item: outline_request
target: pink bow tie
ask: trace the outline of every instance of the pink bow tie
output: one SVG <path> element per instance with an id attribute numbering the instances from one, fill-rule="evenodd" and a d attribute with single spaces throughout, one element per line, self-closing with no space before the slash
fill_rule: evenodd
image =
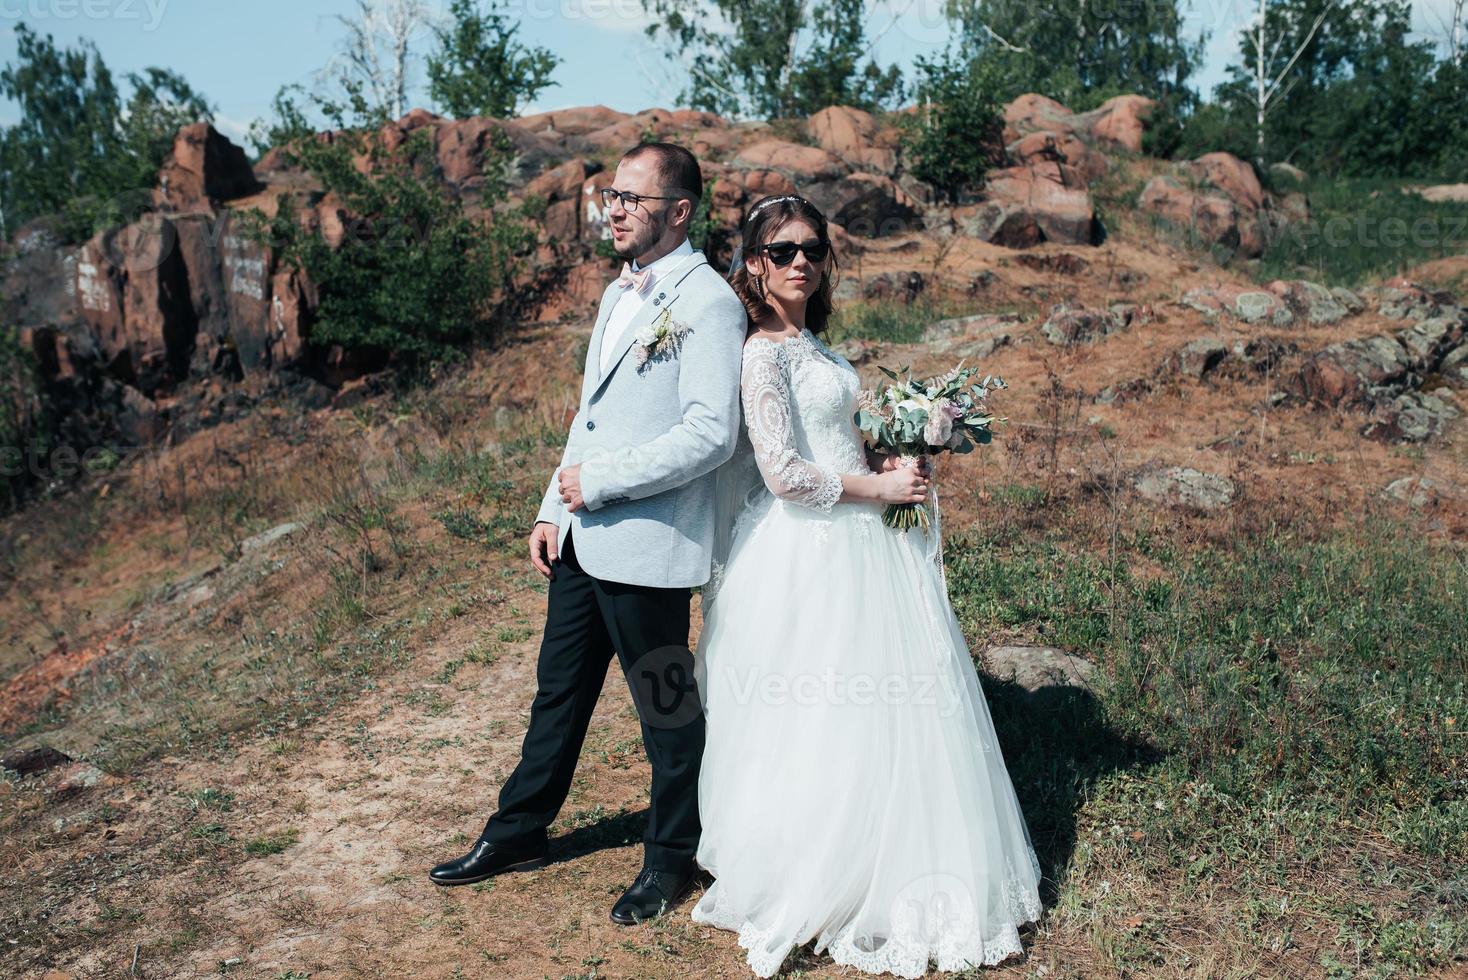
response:
<path id="1" fill-rule="evenodd" d="M 650 280 L 652 275 L 651 269 L 644 269 L 633 271 L 629 263 L 625 263 L 617 281 L 618 285 L 623 288 L 631 286 L 639 293 L 644 289 Z"/>

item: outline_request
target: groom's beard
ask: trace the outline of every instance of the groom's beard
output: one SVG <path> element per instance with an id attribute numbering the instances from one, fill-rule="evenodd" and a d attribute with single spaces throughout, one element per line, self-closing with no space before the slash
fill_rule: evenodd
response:
<path id="1" fill-rule="evenodd" d="M 661 238 L 666 228 L 666 214 L 659 213 L 640 226 L 634 223 L 629 226 L 635 231 L 622 246 L 613 248 L 618 258 L 629 261 L 644 253 Z"/>

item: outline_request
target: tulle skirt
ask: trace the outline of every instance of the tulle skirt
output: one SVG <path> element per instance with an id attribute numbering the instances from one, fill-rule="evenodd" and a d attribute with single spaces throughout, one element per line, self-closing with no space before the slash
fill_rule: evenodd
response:
<path id="1" fill-rule="evenodd" d="M 828 514 L 771 497 L 742 516 L 728 559 L 705 594 L 704 623 L 695 661 L 708 729 L 699 786 L 702 833 L 696 860 L 717 878 L 692 911 L 693 920 L 736 931 L 755 975 L 775 975 L 791 949 L 815 938 L 815 950 L 865 972 L 921 977 L 932 962 L 946 972 L 992 964 L 1022 950 L 1017 926 L 1038 919 L 1040 871 L 964 637 L 952 611 L 931 542 L 919 530 L 900 532 L 881 525 L 881 505 L 839 502 Z"/>

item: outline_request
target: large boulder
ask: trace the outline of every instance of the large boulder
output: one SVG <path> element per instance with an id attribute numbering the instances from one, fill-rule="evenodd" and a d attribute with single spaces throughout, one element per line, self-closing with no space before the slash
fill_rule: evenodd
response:
<path id="1" fill-rule="evenodd" d="M 855 173 L 835 180 L 814 183 L 805 188 L 805 196 L 821 210 L 828 220 L 843 227 L 850 234 L 867 238 L 875 238 L 914 231 L 922 228 L 920 206 L 912 199 L 889 177 L 866 173 Z"/>
<path id="2" fill-rule="evenodd" d="M 1140 208 L 1185 234 L 1190 247 L 1201 248 L 1218 247 L 1230 253 L 1240 252 L 1254 257 L 1262 252 L 1262 239 L 1257 233 L 1257 225 L 1242 217 L 1236 205 L 1224 195 L 1191 188 L 1173 175 L 1161 174 L 1151 179 L 1144 188 L 1138 200 Z"/>
<path id="3" fill-rule="evenodd" d="M 877 130 L 876 122 L 870 113 L 849 106 L 830 106 L 813 114 L 806 120 L 806 130 L 820 147 L 834 154 L 844 157 L 859 149 L 872 146 Z"/>
<path id="4" fill-rule="evenodd" d="M 1047 161 L 999 171 L 989 175 L 983 203 L 956 211 L 960 225 L 967 234 L 991 243 L 1013 248 L 1026 248 L 1045 241 L 1067 244 L 1098 244 L 1105 234 L 1096 218 L 1094 206 L 1083 182 L 1061 164 Z"/>
<path id="5" fill-rule="evenodd" d="M 175 136 L 173 147 L 161 167 L 153 194 L 155 204 L 160 208 L 176 212 L 212 211 L 220 202 L 253 194 L 262 189 L 243 150 L 221 134 L 209 122 L 199 122 L 182 127 Z"/>
<path id="6" fill-rule="evenodd" d="M 1008 145 L 1031 133 L 1042 132 L 1073 135 L 1101 149 L 1117 149 L 1132 153 L 1140 153 L 1147 122 L 1156 105 L 1153 100 L 1136 95 L 1114 97 L 1095 110 L 1076 114 L 1054 100 L 1034 93 L 1019 96 L 1004 108 L 1004 143 Z"/>
<path id="7" fill-rule="evenodd" d="M 1298 318 L 1312 324 L 1332 324 L 1353 313 L 1345 298 L 1334 291 L 1322 285 L 1304 280 L 1274 280 L 1265 287 L 1271 292 L 1280 297 Z"/>
<path id="8" fill-rule="evenodd" d="M 1184 293 L 1180 303 L 1204 314 L 1209 320 L 1224 316 L 1252 325 L 1288 326 L 1294 323 L 1294 314 L 1286 303 L 1273 292 L 1229 284 L 1210 287 L 1199 287 Z"/>
<path id="9" fill-rule="evenodd" d="M 582 237 L 583 219 L 588 214 L 582 205 L 583 192 L 589 178 L 603 169 L 598 162 L 577 158 L 546 171 L 526 185 L 524 192 L 527 198 L 539 198 L 545 202 L 544 218 L 539 225 L 544 237 L 562 242 L 576 242 Z M 600 210 L 600 201 L 598 197 L 595 202 Z M 595 193 L 599 194 L 600 188 L 596 188 Z"/>
<path id="10" fill-rule="evenodd" d="M 1393 338 L 1377 335 L 1334 344 L 1307 358 L 1295 380 L 1296 390 L 1307 399 L 1330 406 L 1370 402 L 1395 395 L 1412 382 L 1412 360 L 1405 348 Z"/>
<path id="11" fill-rule="evenodd" d="M 1016 164 L 1025 165 L 1047 161 L 1065 165 L 1082 176 L 1087 183 L 1101 177 L 1107 172 L 1108 160 L 1103 154 L 1093 149 L 1075 134 L 1066 132 L 1036 131 L 1019 138 L 1006 146 L 1006 153 Z"/>
<path id="12" fill-rule="evenodd" d="M 1446 388 L 1431 393 L 1418 390 L 1406 391 L 1377 405 L 1361 431 L 1364 436 L 1384 442 L 1423 442 L 1440 435 L 1450 422 L 1461 416 L 1461 410 Z"/>
<path id="13" fill-rule="evenodd" d="M 797 184 L 814 181 L 831 180 L 845 176 L 851 169 L 840 158 L 826 149 L 775 139 L 769 139 L 756 142 L 739 150 L 732 162 L 738 168 L 771 170 L 781 173 Z"/>
<path id="14" fill-rule="evenodd" d="M 1051 307 L 1049 315 L 1039 329 L 1049 343 L 1060 346 L 1065 346 L 1077 343 L 1089 343 L 1125 328 L 1130 322 L 1125 312 L 1097 309 L 1061 304 Z"/>
<path id="15" fill-rule="evenodd" d="M 583 136 L 627 119 L 629 114 L 601 105 L 554 110 L 520 117 L 509 121 L 509 125 L 548 139 L 556 140 L 566 136 Z"/>

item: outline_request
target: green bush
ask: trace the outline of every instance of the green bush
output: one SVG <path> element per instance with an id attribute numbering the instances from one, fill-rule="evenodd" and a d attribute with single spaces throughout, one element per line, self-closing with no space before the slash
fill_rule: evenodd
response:
<path id="1" fill-rule="evenodd" d="M 904 146 L 914 176 L 931 185 L 950 202 L 957 203 L 966 192 L 977 191 L 994 156 L 1002 151 L 1002 122 L 997 94 L 1002 84 L 996 61 L 985 58 L 970 60 L 948 49 L 938 58 L 917 57 L 914 62 L 919 76 L 916 85 L 918 112 L 904 118 Z"/>
<path id="2" fill-rule="evenodd" d="M 505 207 L 509 146 L 501 133 L 486 155 L 481 194 L 487 217 L 474 220 L 436 178 L 431 130 L 417 129 L 399 146 L 389 149 L 359 93 L 350 95 L 358 118 L 367 124 L 346 128 L 341 106 L 323 101 L 322 110 L 343 133 L 328 143 L 307 137 L 293 139 L 283 150 L 292 162 L 311 172 L 341 203 L 348 216 L 343 240 L 334 248 L 284 196 L 273 220 L 255 210 L 249 225 L 252 237 L 275 244 L 284 263 L 297 263 L 316 286 L 319 300 L 307 340 L 317 348 L 334 345 L 413 371 L 460 356 L 469 342 L 487 336 L 510 308 L 513 282 L 536 238 L 520 210 Z M 299 112 L 288 98 L 277 103 L 285 113 L 279 132 L 305 132 Z M 364 174 L 353 163 L 359 155 L 369 162 Z"/>

